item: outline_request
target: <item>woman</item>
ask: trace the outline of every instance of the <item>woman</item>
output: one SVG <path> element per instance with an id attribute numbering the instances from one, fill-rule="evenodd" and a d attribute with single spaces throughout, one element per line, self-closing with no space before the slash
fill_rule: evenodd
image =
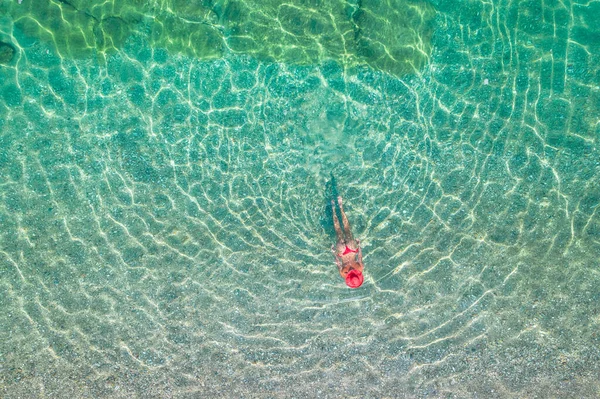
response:
<path id="1" fill-rule="evenodd" d="M 359 240 L 353 238 L 348 220 L 343 210 L 342 197 L 338 196 L 338 203 L 342 219 L 343 227 L 343 231 L 340 225 L 339 220 L 336 213 L 335 202 L 331 200 L 334 227 L 336 232 L 337 240 L 337 244 L 331 248 L 335 258 L 340 274 L 345 280 L 346 284 L 351 288 L 357 288 L 361 286 L 364 280 L 363 273 L 364 267 L 362 257 L 362 253 Z"/>

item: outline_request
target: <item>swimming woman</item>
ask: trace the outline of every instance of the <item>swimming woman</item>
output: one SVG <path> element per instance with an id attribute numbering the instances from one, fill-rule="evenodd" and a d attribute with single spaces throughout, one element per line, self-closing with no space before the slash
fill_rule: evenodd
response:
<path id="1" fill-rule="evenodd" d="M 338 203 L 342 219 L 343 227 L 343 231 L 340 225 L 336 212 L 334 199 L 331 201 L 334 227 L 336 232 L 337 240 L 337 244 L 331 248 L 335 258 L 340 274 L 350 288 L 357 288 L 361 286 L 364 280 L 363 273 L 364 267 L 362 257 L 362 253 L 359 240 L 353 238 L 348 220 L 343 209 L 342 196 L 337 196 Z"/>

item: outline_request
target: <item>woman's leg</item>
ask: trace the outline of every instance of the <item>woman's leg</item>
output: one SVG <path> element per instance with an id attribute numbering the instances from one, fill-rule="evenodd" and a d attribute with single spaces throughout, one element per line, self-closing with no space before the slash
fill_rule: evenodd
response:
<path id="1" fill-rule="evenodd" d="M 340 195 L 338 198 L 338 203 L 341 213 L 345 236 L 345 242 L 349 242 L 353 240 L 353 237 L 351 231 L 349 222 L 347 218 L 343 209 L 342 198 Z"/>
<path id="2" fill-rule="evenodd" d="M 344 242 L 344 236 L 340 226 L 340 224 L 336 213 L 335 204 L 333 200 L 331 202 L 332 206 L 332 210 L 334 227 L 336 232 L 337 239 L 337 243 Z"/>

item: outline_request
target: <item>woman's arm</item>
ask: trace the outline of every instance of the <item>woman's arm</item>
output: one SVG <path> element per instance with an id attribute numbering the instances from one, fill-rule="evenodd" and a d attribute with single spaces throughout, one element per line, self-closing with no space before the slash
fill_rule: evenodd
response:
<path id="1" fill-rule="evenodd" d="M 341 273 L 341 271 L 342 263 L 341 265 L 340 259 L 337 254 L 337 251 L 335 245 L 332 245 L 331 250 L 334 256 L 336 264 L 337 266 Z"/>

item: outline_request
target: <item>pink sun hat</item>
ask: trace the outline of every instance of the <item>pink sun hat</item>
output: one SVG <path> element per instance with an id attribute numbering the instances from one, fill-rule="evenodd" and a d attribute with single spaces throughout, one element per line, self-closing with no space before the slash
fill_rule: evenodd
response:
<path id="1" fill-rule="evenodd" d="M 363 273 L 357 270 L 351 270 L 347 275 L 345 279 L 346 285 L 351 288 L 357 288 L 361 286 L 364 280 Z"/>

